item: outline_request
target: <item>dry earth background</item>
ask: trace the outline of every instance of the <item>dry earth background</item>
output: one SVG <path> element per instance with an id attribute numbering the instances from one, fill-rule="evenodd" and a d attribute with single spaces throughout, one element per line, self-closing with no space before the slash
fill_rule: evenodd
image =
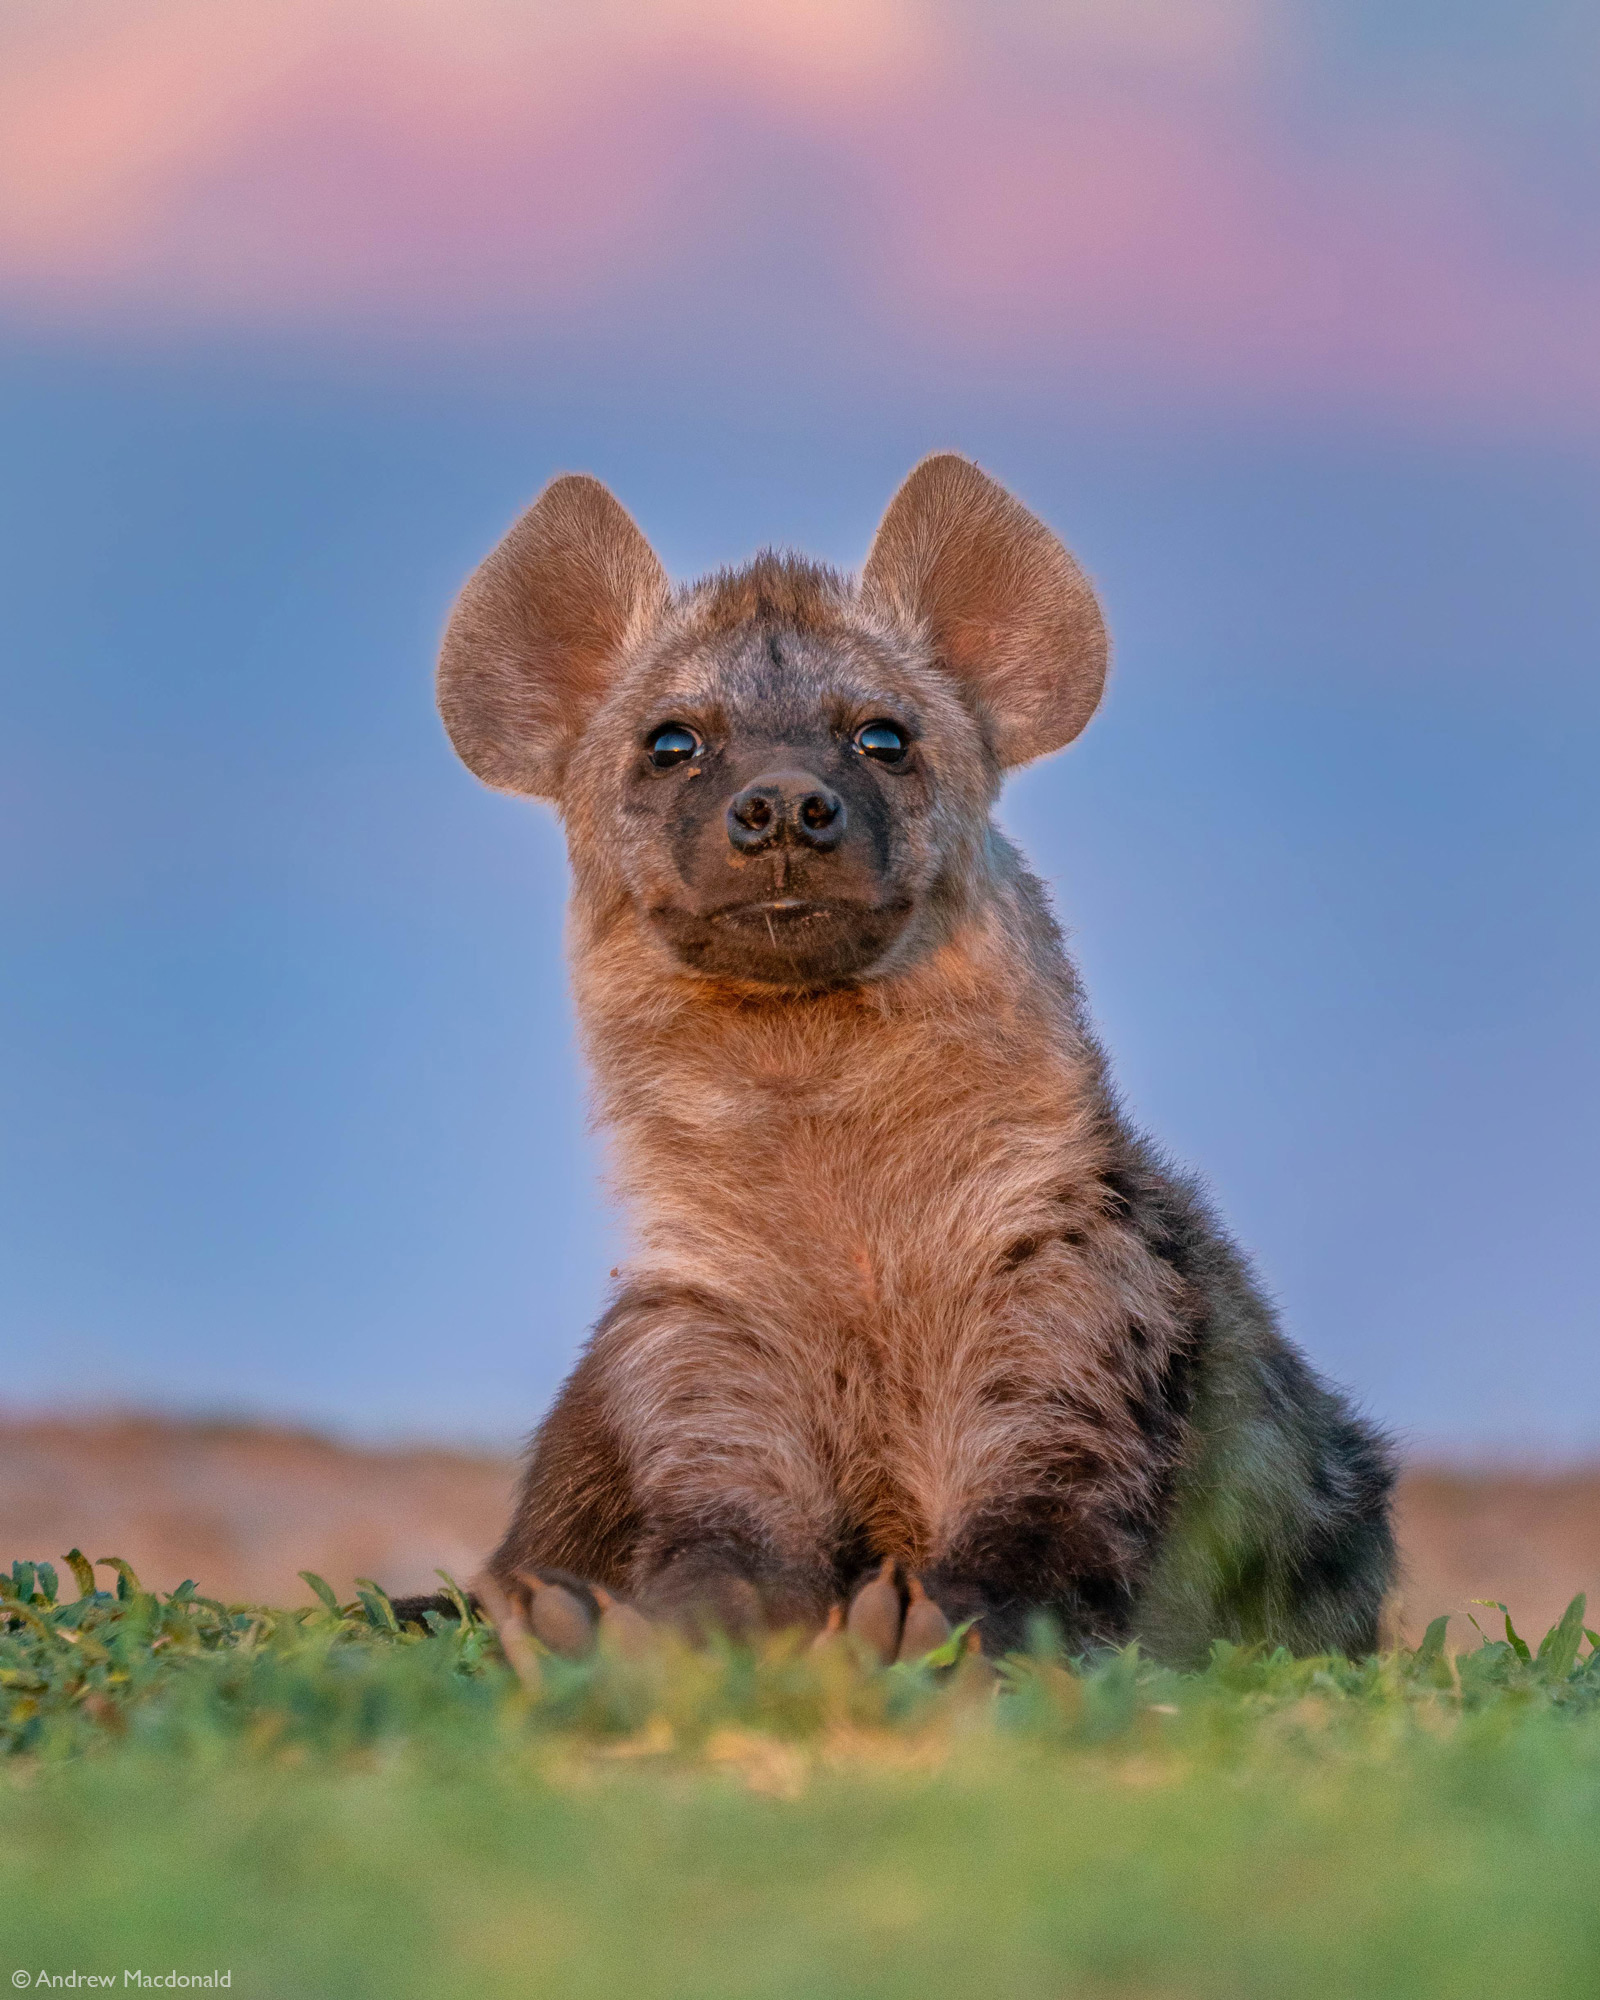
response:
<path id="1" fill-rule="evenodd" d="M 395 1593 L 433 1587 L 435 1565 L 468 1577 L 498 1536 L 507 1514 L 515 1465 L 508 1458 L 425 1447 L 359 1448 L 307 1432 L 249 1424 L 110 1417 L 0 1418 L 0 1558 L 56 1558 L 75 1544 L 92 1557 L 124 1555 L 147 1585 L 168 1590 L 192 1575 L 210 1595 L 278 1603 L 297 1603 L 308 1595 L 296 1572 L 312 1568 L 348 1596 L 356 1575 L 375 1578 Z M 1416 1465 L 1402 1479 L 1399 1516 L 1405 1571 L 1399 1629 L 1412 1641 L 1438 1611 L 1466 1612 L 1474 1598 L 1503 1599 L 1522 1628 L 1541 1634 L 1579 1589 L 1600 1606 L 1600 1468 L 1511 1471 Z"/>

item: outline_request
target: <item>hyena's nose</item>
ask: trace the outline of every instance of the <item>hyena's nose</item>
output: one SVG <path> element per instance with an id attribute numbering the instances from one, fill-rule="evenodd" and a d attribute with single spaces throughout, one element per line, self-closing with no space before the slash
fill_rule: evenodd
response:
<path id="1" fill-rule="evenodd" d="M 822 852 L 836 847 L 845 832 L 846 808 L 838 795 L 809 773 L 779 772 L 760 776 L 736 795 L 727 808 L 727 832 L 734 848 L 744 854 L 756 854 L 781 841 L 792 840 Z"/>

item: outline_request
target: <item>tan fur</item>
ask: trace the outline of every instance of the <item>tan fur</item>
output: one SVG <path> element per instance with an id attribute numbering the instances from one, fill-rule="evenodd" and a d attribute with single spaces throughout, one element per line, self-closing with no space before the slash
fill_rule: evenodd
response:
<path id="1" fill-rule="evenodd" d="M 930 962 L 865 993 L 826 997 L 803 1009 L 686 991 L 665 1002 L 625 927 L 577 958 L 577 992 L 622 1199 L 637 1238 L 627 1281 L 684 1301 L 601 1349 L 614 1417 L 646 1502 L 673 1511 L 738 1497 L 786 1548 L 825 1538 L 849 1512 L 870 1521 L 874 1551 L 927 1567 L 984 1501 L 1008 1495 L 1044 1437 L 1059 1448 L 1067 1399 L 1087 1467 L 1127 1470 L 1140 1444 L 1116 1431 L 1130 1315 L 1152 1332 L 1151 1364 L 1163 1362 L 1172 1279 L 1095 1202 L 1104 1152 L 1098 1062 L 1065 1008 L 997 922 L 966 923 Z M 1006 1255 L 1020 1240 L 1059 1239 L 1066 1228 L 1078 1235 L 1009 1272 Z"/>

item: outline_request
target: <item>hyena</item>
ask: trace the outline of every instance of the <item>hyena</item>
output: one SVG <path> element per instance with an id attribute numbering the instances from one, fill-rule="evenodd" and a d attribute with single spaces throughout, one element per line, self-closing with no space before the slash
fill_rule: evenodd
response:
<path id="1" fill-rule="evenodd" d="M 1172 1169 L 1122 1113 L 1045 892 L 990 817 L 1005 771 L 1068 745 L 1098 706 L 1108 662 L 1103 620 L 1086 576 L 1049 528 L 963 457 L 938 454 L 916 467 L 892 501 L 858 579 L 785 553 L 677 589 L 620 503 L 591 477 L 557 478 L 469 580 L 450 618 L 439 671 L 439 707 L 459 755 L 489 785 L 553 802 L 564 821 L 572 870 L 569 942 L 579 1021 L 632 1244 L 609 1307 L 533 1442 L 514 1515 L 485 1585 L 531 1613 L 555 1573 L 580 1639 L 597 1601 L 697 1629 L 819 1628 L 854 1599 L 890 1655 L 905 1608 L 920 1637 L 970 1618 L 989 1652 L 1016 1647 L 1043 1616 L 1073 1651 L 1137 1638 L 1159 1658 L 1192 1662 L 1217 1638 L 1278 1643 L 1300 1653 L 1371 1651 L 1393 1565 L 1388 1446 L 1303 1360 L 1194 1183 Z"/>

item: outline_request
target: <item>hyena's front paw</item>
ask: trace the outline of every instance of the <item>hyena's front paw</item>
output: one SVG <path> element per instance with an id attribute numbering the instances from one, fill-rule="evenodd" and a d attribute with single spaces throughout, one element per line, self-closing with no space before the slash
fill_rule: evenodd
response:
<path id="1" fill-rule="evenodd" d="M 877 1572 L 857 1588 L 842 1619 L 843 1628 L 860 1649 L 882 1665 L 919 1661 L 950 1638 L 952 1627 L 943 1610 L 926 1592 L 919 1577 L 910 1575 L 902 1588 L 895 1559 L 886 1557 Z"/>
<path id="2" fill-rule="evenodd" d="M 520 1672 L 527 1661 L 526 1637 L 530 1634 L 552 1653 L 567 1659 L 583 1659 L 600 1648 L 636 1658 L 653 1643 L 654 1627 L 635 1607 L 615 1597 L 604 1588 L 562 1571 L 527 1568 L 504 1580 L 485 1575 L 476 1580 L 473 1589 L 497 1628 L 509 1660 Z"/>

